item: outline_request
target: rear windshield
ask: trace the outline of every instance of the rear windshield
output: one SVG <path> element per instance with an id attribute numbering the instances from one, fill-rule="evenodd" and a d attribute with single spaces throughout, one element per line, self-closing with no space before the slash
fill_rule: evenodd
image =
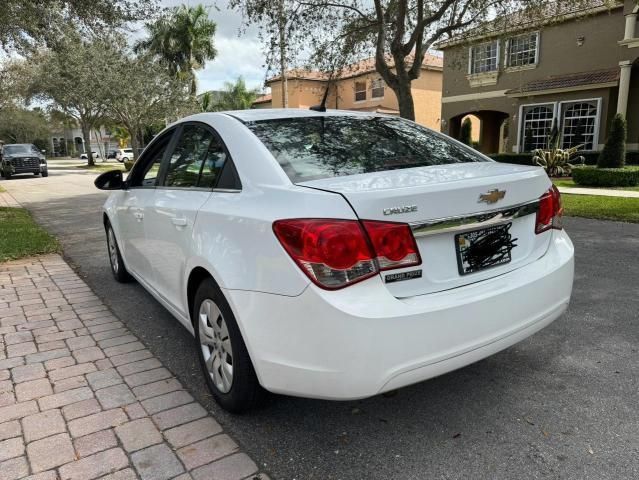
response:
<path id="1" fill-rule="evenodd" d="M 293 183 L 310 180 L 389 170 L 457 163 L 489 161 L 478 153 L 443 136 L 400 118 L 352 116 L 314 117 L 278 119 L 248 122 L 247 126 L 264 144 L 277 160 Z"/>

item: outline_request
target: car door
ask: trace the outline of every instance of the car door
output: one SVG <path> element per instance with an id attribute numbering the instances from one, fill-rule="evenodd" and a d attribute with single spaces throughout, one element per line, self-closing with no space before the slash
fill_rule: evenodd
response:
<path id="1" fill-rule="evenodd" d="M 219 138 L 212 128 L 202 123 L 190 122 L 182 125 L 173 149 L 168 158 L 167 165 L 159 187 L 155 190 L 153 202 L 148 211 L 145 226 L 147 241 L 152 244 L 155 254 L 154 265 L 157 291 L 178 313 L 188 319 L 188 307 L 184 305 L 182 297 L 187 259 L 192 251 L 193 229 L 198 211 L 211 195 L 217 179 L 226 158 L 226 151 L 223 147 Z"/>
<path id="2" fill-rule="evenodd" d="M 148 284 L 154 285 L 154 271 L 150 264 L 154 254 L 148 250 L 145 233 L 145 209 L 153 202 L 154 194 L 159 178 L 162 162 L 168 151 L 175 129 L 171 129 L 155 139 L 133 168 L 127 180 L 127 188 L 123 193 L 123 198 L 118 208 L 118 234 L 124 260 L 128 270 Z"/>

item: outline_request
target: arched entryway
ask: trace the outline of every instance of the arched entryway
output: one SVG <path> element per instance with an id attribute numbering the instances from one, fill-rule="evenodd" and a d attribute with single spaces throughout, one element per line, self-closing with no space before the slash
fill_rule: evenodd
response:
<path id="1" fill-rule="evenodd" d="M 479 110 L 481 111 L 466 112 L 450 119 L 449 122 L 449 134 L 455 138 L 459 138 L 461 130 L 461 125 L 464 118 L 469 117 L 478 119 L 479 127 L 479 137 L 478 135 L 479 150 L 485 154 L 493 154 L 502 152 L 507 150 L 507 142 L 509 135 L 508 121 L 509 115 L 504 112 L 489 110 Z"/>

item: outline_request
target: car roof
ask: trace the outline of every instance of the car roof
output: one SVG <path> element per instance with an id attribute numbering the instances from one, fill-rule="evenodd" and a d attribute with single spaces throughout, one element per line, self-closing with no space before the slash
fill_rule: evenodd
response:
<path id="1" fill-rule="evenodd" d="M 388 115 L 381 114 L 374 112 L 359 112 L 355 111 L 327 109 L 326 112 L 320 112 L 308 109 L 284 108 L 273 108 L 271 109 L 256 109 L 227 111 L 211 113 L 201 113 L 194 116 L 181 119 L 180 122 L 195 117 L 200 120 L 205 120 L 209 116 L 214 116 L 225 115 L 233 117 L 242 122 L 249 122 L 267 120 L 295 118 L 318 117 L 336 116 L 379 117 L 387 117 Z"/>

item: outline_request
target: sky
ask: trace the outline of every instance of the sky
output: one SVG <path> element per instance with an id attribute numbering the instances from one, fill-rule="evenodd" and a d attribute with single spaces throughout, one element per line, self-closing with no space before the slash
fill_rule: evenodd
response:
<path id="1" fill-rule="evenodd" d="M 251 27 L 241 32 L 242 18 L 239 13 L 228 8 L 226 0 L 221 0 L 215 3 L 205 0 L 160 0 L 161 6 L 173 7 L 184 3 L 194 5 L 200 3 L 210 7 L 210 17 L 217 25 L 215 44 L 218 54 L 214 60 L 207 62 L 205 68 L 197 72 L 198 84 L 198 91 L 218 90 L 222 88 L 226 82 L 235 81 L 240 74 L 246 82 L 248 88 L 257 88 L 262 92 L 265 78 L 265 73 L 263 47 L 257 36 L 258 32 L 256 27 Z"/>

